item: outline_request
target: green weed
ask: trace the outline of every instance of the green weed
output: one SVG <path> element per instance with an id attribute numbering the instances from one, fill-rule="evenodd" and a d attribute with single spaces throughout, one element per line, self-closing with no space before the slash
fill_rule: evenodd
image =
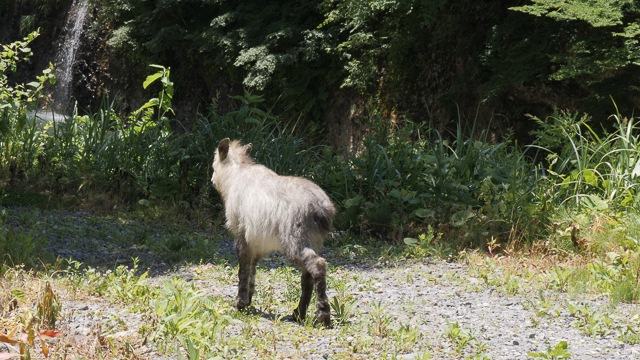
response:
<path id="1" fill-rule="evenodd" d="M 571 354 L 568 351 L 568 343 L 565 341 L 561 341 L 553 347 L 548 347 L 546 352 L 529 352 L 528 355 L 535 359 L 547 359 L 552 360 L 567 359 L 571 358 Z"/>
<path id="2" fill-rule="evenodd" d="M 369 321 L 371 322 L 370 335 L 380 337 L 386 337 L 390 335 L 391 331 L 391 325 L 392 315 L 388 313 L 387 309 L 379 302 L 373 304 L 373 309 L 369 316 Z"/>
<path id="3" fill-rule="evenodd" d="M 592 310 L 588 305 L 578 306 L 570 304 L 569 308 L 569 312 L 576 320 L 574 326 L 587 336 L 593 337 L 596 336 L 604 336 L 613 331 L 613 319 L 605 312 L 601 312 L 597 310 Z"/>
<path id="4" fill-rule="evenodd" d="M 207 296 L 203 291 L 196 288 L 192 285 L 186 284 L 181 280 L 175 278 L 161 285 L 157 294 L 150 303 L 154 313 L 153 326 L 143 330 L 145 336 L 151 336 L 163 351 L 170 351 L 173 340 L 177 341 L 185 348 L 190 348 L 196 350 L 208 359 L 211 355 L 225 353 L 224 345 L 225 341 L 222 337 L 224 333 L 222 329 L 232 324 L 239 324 L 240 322 L 227 314 L 224 306 Z"/>
<path id="5" fill-rule="evenodd" d="M 616 338 L 620 341 L 625 343 L 634 345 L 635 344 L 640 344 L 640 332 L 635 328 L 631 325 L 627 325 L 626 327 L 621 327 L 619 330 L 619 336 Z"/>
<path id="6" fill-rule="evenodd" d="M 474 351 L 478 350 L 476 353 L 477 356 L 481 356 L 480 352 L 484 349 L 484 345 L 479 343 L 471 331 L 462 329 L 457 321 L 452 323 L 447 320 L 445 329 L 443 335 L 451 344 L 456 354 L 463 355 L 470 347 L 474 348 Z"/>
<path id="7" fill-rule="evenodd" d="M 428 257 L 444 260 L 451 260 L 456 251 L 450 243 L 442 240 L 443 233 L 436 233 L 434 229 L 429 225 L 426 230 L 426 232 L 419 235 L 417 239 L 408 237 L 403 240 L 406 246 L 402 255 L 411 258 L 422 259 Z"/>

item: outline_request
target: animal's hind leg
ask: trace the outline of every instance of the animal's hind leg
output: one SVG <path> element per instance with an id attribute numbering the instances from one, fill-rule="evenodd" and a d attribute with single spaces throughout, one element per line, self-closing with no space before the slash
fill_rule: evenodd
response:
<path id="1" fill-rule="evenodd" d="M 318 256 L 316 260 L 316 275 L 313 276 L 317 299 L 316 304 L 316 321 L 323 324 L 328 327 L 331 325 L 330 318 L 330 307 L 328 298 L 326 294 L 326 262 L 324 258 Z"/>
<path id="2" fill-rule="evenodd" d="M 319 256 L 311 249 L 308 248 L 303 250 L 301 263 L 304 270 L 311 275 L 316 294 L 316 321 L 323 324 L 328 327 L 330 326 L 330 307 L 327 295 L 326 294 L 326 277 L 327 265 L 325 259 Z M 300 302 L 302 305 L 305 298 L 304 278 L 303 280 L 303 293 Z M 310 298 L 310 291 L 306 290 L 308 295 Z M 308 305 L 309 300 L 305 301 Z"/>
<path id="3" fill-rule="evenodd" d="M 253 288 L 251 284 L 252 282 L 252 274 L 255 274 L 255 266 L 256 262 L 253 254 L 251 250 L 243 239 L 237 239 L 236 244 L 236 250 L 239 264 L 238 279 L 238 294 L 235 302 L 235 306 L 238 310 L 242 311 L 251 304 L 251 297 Z"/>
<path id="4" fill-rule="evenodd" d="M 298 308 L 294 309 L 293 316 L 296 321 L 301 321 L 305 319 L 307 310 L 312 296 L 313 289 L 314 283 L 313 278 L 310 272 L 303 268 L 301 279 L 301 296 Z"/>

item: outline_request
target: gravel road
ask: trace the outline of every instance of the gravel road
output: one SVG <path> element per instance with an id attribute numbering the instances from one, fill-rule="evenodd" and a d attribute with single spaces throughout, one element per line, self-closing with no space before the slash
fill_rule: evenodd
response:
<path id="1" fill-rule="evenodd" d="M 331 276 L 342 279 L 349 296 L 356 302 L 350 323 L 367 323 L 376 312 L 384 313 L 386 325 L 393 331 L 401 327 L 415 329 L 421 334 L 419 343 L 415 344 L 415 350 L 402 351 L 397 358 L 406 359 L 432 358 L 437 359 L 476 358 L 501 359 L 530 359 L 530 351 L 549 355 L 549 349 L 565 340 L 572 359 L 640 359 L 640 345 L 627 343 L 617 340 L 629 324 L 635 329 L 640 328 L 640 312 L 637 305 L 622 304 L 612 307 L 606 296 L 571 295 L 547 290 L 526 290 L 526 279 L 520 279 L 520 289 L 511 292 L 508 285 L 488 281 L 473 265 L 440 261 L 403 261 L 387 266 L 365 261 L 347 262 L 338 249 L 329 247 L 324 255 L 333 266 Z M 171 269 L 149 253 L 139 249 L 123 248 L 113 242 L 105 242 L 90 236 L 86 240 L 91 246 L 82 250 L 75 245 L 79 242 L 58 238 L 51 250 L 60 255 L 91 263 L 120 264 L 122 258 L 136 256 L 141 259 L 140 269 L 153 264 L 157 268 L 151 273 L 152 282 L 176 276 L 181 277 L 203 289 L 212 289 L 210 296 L 222 296 L 231 305 L 236 292 L 236 282 L 210 279 L 206 276 L 194 276 L 195 266 Z M 141 316 L 104 302 L 77 300 L 63 302 L 61 329 L 77 343 L 93 341 L 95 332 L 106 333 L 113 337 L 136 336 L 139 327 L 146 323 Z M 352 339 L 344 339 L 341 325 L 318 332 L 302 346 L 313 346 L 314 350 L 307 358 L 362 358 L 349 345 L 358 343 L 357 335 Z M 257 287 L 269 274 L 268 270 L 286 263 L 281 257 L 275 256 L 262 262 Z M 300 344 L 284 344 L 278 346 L 278 358 L 299 358 Z M 144 359 L 170 359 L 159 355 L 150 343 L 135 349 Z M 230 240 L 218 242 L 219 253 L 230 257 L 233 252 Z M 63 216 L 71 222 L 86 221 L 84 213 L 68 213 Z M 264 317 L 259 326 L 272 328 L 274 318 Z M 117 322 L 129 324 L 125 331 L 118 330 Z M 336 296 L 336 289 L 329 288 L 329 297 Z"/>
<path id="2" fill-rule="evenodd" d="M 432 359 L 473 358 L 474 352 L 490 359 L 531 359 L 530 352 L 549 354 L 548 349 L 565 340 L 572 359 L 640 359 L 640 345 L 629 345 L 615 339 L 621 334 L 614 329 L 624 327 L 630 320 L 638 324 L 638 308 L 633 305 L 619 305 L 613 308 L 606 297 L 589 298 L 548 291 L 510 295 L 501 287 L 491 287 L 475 275 L 470 265 L 440 261 L 416 262 L 408 261 L 399 265 L 388 267 L 365 264 L 342 265 L 336 270 L 341 278 L 355 280 L 346 284 L 356 304 L 352 322 L 365 321 L 377 309 L 383 309 L 389 318 L 390 327 L 409 326 L 421 332 Z M 115 336 L 131 335 L 137 331 L 135 323 L 143 323 L 142 319 L 121 309 L 113 309 L 119 316 L 107 315 L 103 304 L 77 304 L 69 306 L 75 316 L 69 318 L 69 327 L 80 339 L 91 332 L 93 324 L 102 323 L 103 332 L 113 318 L 124 318 L 131 325 L 129 331 Z M 340 335 L 340 327 L 335 327 L 313 342 L 314 352 L 323 354 L 308 358 L 359 358 L 344 355 L 353 351 L 343 346 L 345 341 L 335 341 Z M 211 296 L 223 296 L 232 304 L 237 285 L 204 279 L 193 280 L 194 268 L 182 268 L 173 273 L 161 274 L 155 279 L 177 275 L 196 282 L 200 288 L 215 289 Z M 593 319 L 594 335 L 588 337 L 580 327 L 580 317 L 570 311 L 571 307 L 590 310 L 595 314 L 606 314 L 611 323 L 606 326 Z M 475 344 L 456 352 L 454 341 L 447 337 L 456 323 L 460 330 L 459 340 Z M 283 358 L 295 358 L 292 343 L 278 346 Z M 403 359 L 420 359 L 425 354 L 408 352 L 397 357 Z M 152 348 L 143 348 L 142 353 L 154 359 L 167 359 L 155 354 Z M 280 257 L 266 261 L 266 267 L 279 266 L 284 262 Z M 265 319 L 261 326 L 270 327 L 272 319 Z M 231 243 L 226 243 L 224 251 L 230 251 Z M 330 289 L 329 296 L 334 296 L 336 292 Z M 331 249 L 326 257 L 331 260 Z M 100 314 L 98 319 L 90 314 Z"/>
<path id="3" fill-rule="evenodd" d="M 435 262 L 427 264 L 409 264 L 405 267 L 367 270 L 356 268 L 347 270 L 357 273 L 362 273 L 374 281 L 377 289 L 357 293 L 362 308 L 366 309 L 371 303 L 380 302 L 394 315 L 394 321 L 412 324 L 429 337 L 433 344 L 441 343 L 444 335 L 454 322 L 475 337 L 476 341 L 485 344 L 484 355 L 491 359 L 529 359 L 529 351 L 546 353 L 549 346 L 553 347 L 561 341 L 566 341 L 572 359 L 637 359 L 640 354 L 640 345 L 629 345 L 616 340 L 617 334 L 611 333 L 603 336 L 589 337 L 582 334 L 575 326 L 578 320 L 568 311 L 569 303 L 594 309 L 605 307 L 612 317 L 622 321 L 638 313 L 638 309 L 631 306 L 618 306 L 615 310 L 609 309 L 607 299 L 569 299 L 566 294 L 547 294 L 547 298 L 553 298 L 547 312 L 551 314 L 537 321 L 536 300 L 526 295 L 507 295 L 502 291 L 482 285 L 482 280 L 471 275 L 468 266 L 454 263 Z M 403 281 L 407 274 L 413 274 L 413 282 Z M 452 358 L 449 356 L 439 356 L 433 352 L 434 358 Z M 443 345 L 443 353 L 449 353 L 447 345 Z M 414 358 L 408 354 L 407 359 Z"/>

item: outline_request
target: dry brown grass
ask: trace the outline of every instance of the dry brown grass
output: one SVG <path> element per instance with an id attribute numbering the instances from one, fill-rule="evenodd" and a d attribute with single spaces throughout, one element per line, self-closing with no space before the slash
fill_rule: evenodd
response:
<path id="1" fill-rule="evenodd" d="M 80 333 L 72 327 L 71 323 L 79 303 L 96 304 L 104 303 L 105 308 L 118 306 L 88 291 L 75 289 L 67 279 L 26 270 L 21 267 L 5 268 L 0 277 L 0 359 L 8 358 L 8 353 L 27 355 L 34 359 L 48 358 L 61 359 L 110 359 L 115 358 L 144 359 L 143 340 L 134 332 L 124 332 L 113 335 L 106 334 L 101 323 L 97 318 L 95 322 L 86 321 L 87 333 Z M 76 304 L 70 308 L 66 305 Z"/>

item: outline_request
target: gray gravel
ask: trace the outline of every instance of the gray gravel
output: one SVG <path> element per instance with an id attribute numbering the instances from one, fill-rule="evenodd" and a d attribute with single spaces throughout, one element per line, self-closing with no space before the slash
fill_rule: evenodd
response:
<path id="1" fill-rule="evenodd" d="M 480 286 L 481 290 L 476 292 L 480 280 L 471 276 L 467 266 L 453 263 L 435 262 L 429 264 L 408 264 L 404 267 L 365 270 L 356 268 L 347 270 L 356 273 L 365 273 L 375 284 L 375 289 L 357 292 L 361 307 L 366 309 L 371 303 L 380 302 L 394 315 L 394 321 L 414 325 L 435 342 L 441 341 L 449 324 L 458 322 L 460 328 L 468 331 L 479 341 L 487 345 L 483 354 L 492 359 L 529 359 L 528 352 L 546 352 L 549 346 L 553 347 L 560 341 L 568 341 L 568 351 L 574 359 L 631 359 L 640 358 L 640 345 L 629 345 L 615 339 L 617 332 L 595 337 L 586 336 L 573 326 L 577 320 L 567 310 L 570 303 L 603 309 L 621 322 L 638 313 L 638 307 L 621 305 L 614 309 L 608 309 L 606 299 L 567 299 L 567 294 L 547 294 L 548 297 L 556 297 L 551 307 L 560 313 L 544 317 L 534 325 L 535 311 L 529 304 L 532 300 L 530 296 L 511 296 L 493 288 Z M 405 274 L 413 274 L 413 284 L 402 280 Z"/>
<path id="2" fill-rule="evenodd" d="M 570 314 L 569 305 L 586 306 L 591 309 L 599 309 L 610 316 L 621 327 L 635 315 L 637 324 L 638 308 L 632 305 L 620 305 L 613 309 L 606 298 L 570 298 L 566 293 L 544 292 L 551 304 L 547 311 L 553 315 L 536 316 L 535 294 L 519 295 L 508 295 L 502 290 L 482 285 L 482 279 L 475 278 L 467 265 L 437 261 L 426 263 L 409 262 L 396 267 L 382 267 L 365 265 L 345 266 L 339 269 L 346 278 L 366 279 L 366 284 L 352 282 L 347 285 L 357 302 L 354 322 L 366 319 L 376 306 L 382 307 L 391 318 L 391 327 L 407 324 L 418 329 L 430 344 L 431 359 L 452 359 L 472 356 L 474 352 L 456 353 L 444 335 L 456 321 L 464 333 L 472 336 L 476 344 L 483 344 L 483 349 L 480 353 L 490 359 L 530 359 L 529 352 L 545 352 L 561 341 L 567 341 L 571 359 L 640 359 L 640 345 L 629 345 L 617 340 L 616 324 L 607 327 L 610 331 L 602 335 L 586 336 L 576 326 L 578 319 Z M 100 305 L 77 304 L 73 306 L 76 315 L 70 318 L 70 326 L 80 339 L 90 331 L 92 325 L 100 322 L 107 323 L 115 316 L 109 312 L 114 311 L 131 325 L 143 320 L 120 309 L 106 309 Z M 332 346 L 333 339 L 339 334 L 339 328 L 330 330 L 325 338 L 317 339 L 313 347 L 325 354 L 321 358 L 341 358 L 341 353 L 349 350 Z M 222 285 L 218 282 L 214 286 L 205 280 L 197 280 L 199 287 L 215 289 L 211 295 L 225 297 L 231 303 L 235 294 L 237 284 Z M 194 269 L 183 268 L 176 272 L 191 281 Z M 152 349 L 148 348 L 142 352 L 155 359 L 164 358 L 154 354 Z M 414 359 L 423 354 L 406 353 L 400 359 Z M 272 263 L 276 266 L 282 262 L 280 257 L 266 261 L 267 267 Z M 278 346 L 284 357 L 288 353 L 287 344 Z M 265 318 L 261 326 L 269 327 L 272 321 Z M 126 334 L 133 334 L 136 329 L 133 325 Z M 330 288 L 329 296 L 336 295 Z"/>

